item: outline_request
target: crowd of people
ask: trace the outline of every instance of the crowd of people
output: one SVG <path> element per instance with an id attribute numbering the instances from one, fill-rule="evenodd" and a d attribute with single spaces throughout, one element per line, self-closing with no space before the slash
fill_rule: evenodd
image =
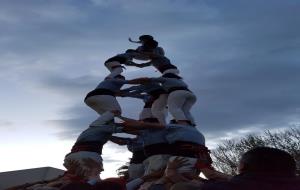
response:
<path id="1" fill-rule="evenodd" d="M 231 176 L 217 171 L 212 165 L 212 160 L 203 135 L 196 127 L 196 122 L 190 110 L 195 103 L 197 98 L 182 78 L 179 70 L 165 55 L 165 51 L 151 35 L 141 35 L 138 41 L 130 40 L 141 45 L 135 49 L 129 49 L 122 53 L 107 59 L 104 64 L 110 73 L 96 87 L 85 96 L 84 103 L 99 114 L 98 118 L 90 123 L 89 127 L 80 134 L 70 152 L 65 156 L 64 165 L 67 170 L 64 175 L 54 180 L 29 186 L 23 189 L 32 190 L 107 190 L 182 190 L 197 189 L 201 190 L 258 189 L 271 189 L 300 190 L 299 180 L 295 173 L 296 169 L 295 160 L 287 153 L 278 149 L 262 147 L 248 151 L 242 157 L 239 169 L 239 175 Z M 100 179 L 99 175 L 103 171 L 102 148 L 109 141 L 121 145 L 125 145 L 132 154 L 126 175 L 118 178 Z M 138 120 L 127 118 L 122 115 L 122 109 L 116 97 L 126 97 L 142 99 L 144 106 L 140 112 Z M 152 66 L 161 73 L 161 77 L 127 79 L 122 75 L 125 67 L 137 67 L 142 68 Z M 118 133 L 124 133 L 134 135 L 134 139 L 122 137 Z M 166 121 L 168 113 L 172 116 L 173 120 Z M 133 60 L 141 60 L 147 62 L 137 63 Z M 126 84 L 130 84 L 129 88 L 121 88 Z M 122 122 L 115 122 L 116 117 L 122 120 Z M 205 178 L 200 177 L 201 172 Z"/>

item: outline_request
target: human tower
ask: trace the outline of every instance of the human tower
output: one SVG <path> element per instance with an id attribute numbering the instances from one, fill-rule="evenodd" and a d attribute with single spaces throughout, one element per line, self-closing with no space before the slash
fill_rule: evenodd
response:
<path id="1" fill-rule="evenodd" d="M 109 141 L 122 145 L 127 145 L 128 149 L 132 154 L 128 169 L 128 182 L 150 174 L 155 171 L 165 168 L 169 162 L 175 159 L 185 159 L 186 163 L 177 170 L 182 173 L 192 173 L 209 170 L 213 171 L 208 149 L 205 146 L 205 140 L 203 135 L 197 130 L 195 121 L 190 111 L 196 101 L 196 97 L 183 80 L 177 67 L 171 63 L 165 55 L 163 48 L 159 47 L 157 42 L 151 35 L 141 35 L 138 41 L 128 40 L 141 45 L 135 49 L 129 49 L 122 53 L 107 59 L 104 64 L 110 73 L 98 84 L 96 88 L 87 94 L 83 102 L 99 114 L 99 117 L 89 125 L 89 127 L 80 134 L 72 148 L 70 153 L 65 156 L 64 165 L 67 169 L 67 173 L 77 179 L 88 182 L 91 184 L 100 180 L 99 175 L 103 168 L 103 161 L 101 156 L 103 145 Z M 117 96 L 124 97 L 138 98 L 143 100 L 144 106 L 139 115 L 139 120 L 122 117 L 123 110 L 116 98 Z M 149 78 L 144 77 L 128 80 L 122 75 L 125 67 L 135 67 L 142 68 L 152 66 L 161 73 L 161 77 Z M 112 135 L 115 133 L 123 133 L 134 134 L 136 138 L 124 138 Z M 166 122 L 168 111 L 173 118 L 170 122 Z M 114 122 L 116 117 L 120 118 L 124 122 L 120 123 Z M 144 63 L 136 63 L 132 60 L 144 60 Z M 128 88 L 121 88 L 125 84 L 132 85 Z"/>

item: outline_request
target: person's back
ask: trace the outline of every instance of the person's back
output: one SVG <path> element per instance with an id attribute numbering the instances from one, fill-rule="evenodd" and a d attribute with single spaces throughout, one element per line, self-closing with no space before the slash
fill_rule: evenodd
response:
<path id="1" fill-rule="evenodd" d="M 208 182 L 202 186 L 201 190 L 300 190 L 300 178 L 296 176 L 295 172 L 296 170 L 296 164 L 294 159 L 286 152 L 278 149 L 265 147 L 259 147 L 251 150 L 247 152 L 243 155 L 239 166 L 239 170 L 240 174 L 233 177 L 230 181 L 226 182 Z"/>

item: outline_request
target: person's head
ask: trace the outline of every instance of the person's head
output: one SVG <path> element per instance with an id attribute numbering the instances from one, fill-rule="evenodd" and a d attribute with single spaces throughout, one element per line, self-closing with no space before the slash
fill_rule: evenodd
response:
<path id="1" fill-rule="evenodd" d="M 152 40 L 154 40 L 153 36 L 149 35 L 141 35 L 140 37 L 139 35 L 139 40 L 142 42 L 146 42 Z"/>
<path id="2" fill-rule="evenodd" d="M 293 157 L 288 153 L 282 150 L 274 148 L 266 147 L 258 147 L 250 150 L 243 154 L 239 164 L 239 173 L 262 173 L 275 174 L 289 176 L 294 176 L 296 171 L 296 163 Z"/>

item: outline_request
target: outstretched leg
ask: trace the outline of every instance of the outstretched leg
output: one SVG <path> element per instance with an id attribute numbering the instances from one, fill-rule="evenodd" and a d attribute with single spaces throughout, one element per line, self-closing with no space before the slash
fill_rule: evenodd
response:
<path id="1" fill-rule="evenodd" d="M 169 94 L 167 103 L 168 101 L 169 112 L 171 113 L 175 120 L 179 121 L 186 120 L 187 120 L 186 116 L 183 110 L 183 106 L 186 101 L 187 96 L 188 92 L 189 91 L 183 90 L 177 90 Z"/>

